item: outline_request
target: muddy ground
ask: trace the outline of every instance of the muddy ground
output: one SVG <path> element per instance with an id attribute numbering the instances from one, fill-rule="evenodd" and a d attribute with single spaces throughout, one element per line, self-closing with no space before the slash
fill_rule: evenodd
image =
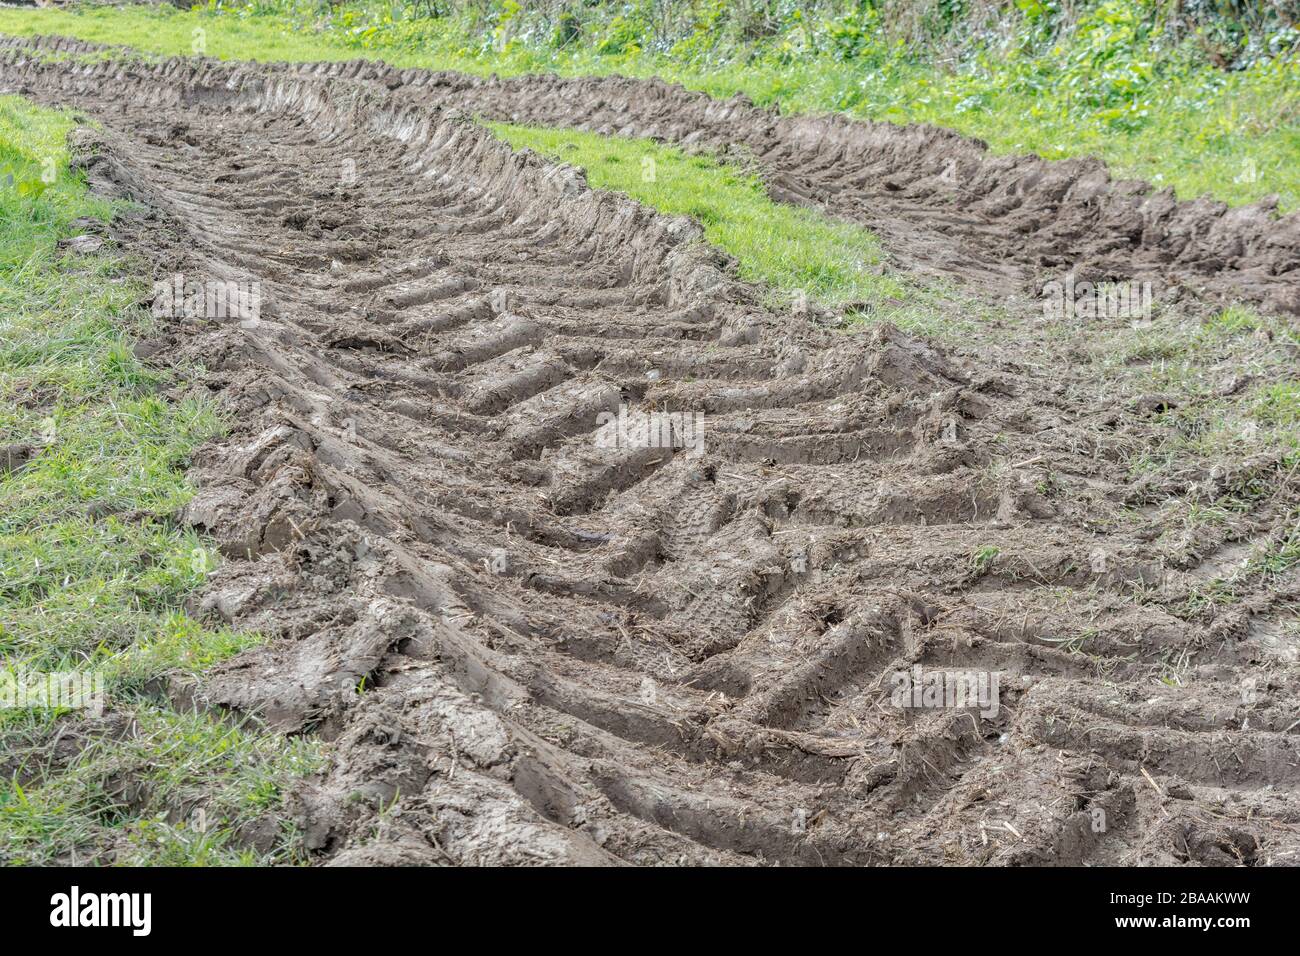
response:
<path id="1" fill-rule="evenodd" d="M 665 137 L 753 155 L 779 198 L 816 202 L 879 230 L 895 266 L 1001 300 L 1063 266 L 1181 286 L 1211 302 L 1238 297 L 1282 314 L 1296 309 L 1297 219 L 1174 200 L 1110 181 L 1096 164 L 993 159 L 951 133 L 775 116 L 663 86 L 619 80 L 489 82 L 358 64 L 285 68 L 174 60 L 145 64 L 47 62 L 44 53 L 89 51 L 68 41 L 4 42 L 0 87 L 81 110 L 104 127 L 75 144 L 94 188 L 141 203 L 118 224 L 118 240 L 163 276 L 262 283 L 257 320 L 175 317 L 140 350 L 228 408 L 235 428 L 193 462 L 198 495 L 181 518 L 215 537 L 226 559 L 195 610 L 270 636 L 270 642 L 169 691 L 175 701 L 259 716 L 278 732 L 318 734 L 332 743 L 329 770 L 293 795 L 292 810 L 315 860 L 334 863 L 934 864 L 1285 864 L 1300 861 L 1295 643 L 1272 628 L 1295 604 L 1297 576 L 1232 578 L 1233 602 L 1206 607 L 1190 599 L 1249 554 L 1293 534 L 1297 490 L 1280 454 L 1181 466 L 1137 480 L 1129 463 L 1166 439 L 1169 397 L 1122 400 L 1070 357 L 1078 341 L 1041 336 L 1035 324 L 982 331 L 978 347 L 944 347 L 882 323 L 851 330 L 769 309 L 689 223 L 588 188 L 579 172 L 507 148 L 460 111 Z M 622 411 L 705 416 L 702 454 L 687 447 L 602 446 L 599 416 Z M 915 671 L 998 675 L 993 706 L 897 706 L 897 680 Z M 1234 521 L 1177 535 L 1165 504 L 1247 486 L 1263 490 Z"/>

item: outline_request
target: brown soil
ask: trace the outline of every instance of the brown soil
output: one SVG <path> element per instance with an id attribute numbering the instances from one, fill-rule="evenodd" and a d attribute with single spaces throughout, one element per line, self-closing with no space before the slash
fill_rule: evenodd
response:
<path id="1" fill-rule="evenodd" d="M 105 128 L 77 149 L 94 187 L 144 204 L 116 236 L 163 275 L 262 281 L 261 322 L 177 319 L 143 349 L 184 369 L 232 413 L 233 433 L 199 454 L 192 475 L 200 490 L 182 518 L 215 537 L 226 557 L 200 610 L 272 639 L 173 693 L 175 700 L 260 716 L 279 732 L 318 734 L 332 742 L 330 770 L 293 797 L 309 850 L 329 863 L 1294 864 L 1300 851 L 1295 655 L 1269 646 L 1249 625 L 1296 598 L 1297 578 L 1238 581 L 1232 605 L 1184 613 L 1194 591 L 1249 550 L 1287 535 L 1296 493 L 1278 455 L 1132 480 L 1129 457 L 1161 440 L 1161 398 L 1120 405 L 1099 386 L 1081 398 L 1067 371 L 1042 367 L 1023 340 L 1021 362 L 941 348 L 882 324 L 849 334 L 770 312 L 690 224 L 587 187 L 580 173 L 513 151 L 446 106 L 750 148 L 771 173 L 774 193 L 815 200 L 879 227 L 899 263 L 957 275 L 982 292 L 1024 283 L 1041 264 L 1118 262 L 1286 307 L 1294 291 L 1296 220 L 1173 202 L 1109 183 L 1097 166 L 994 159 L 950 134 L 772 115 L 661 86 L 617 80 L 480 82 L 365 65 L 270 67 L 173 60 L 154 65 L 41 63 L 27 43 L 4 43 L 0 85 L 84 110 Z M 1210 493 L 1252 482 L 1269 490 L 1247 518 L 1172 551 L 1157 525 L 1158 503 L 1196 487 Z M 622 406 L 706 415 L 705 450 L 597 447 L 598 416 Z M 998 710 L 892 707 L 894 675 L 916 667 L 1000 674 Z M 956 156 L 979 209 L 955 215 L 934 178 L 942 155 Z M 1131 218 L 1123 253 L 1085 238 Z"/>

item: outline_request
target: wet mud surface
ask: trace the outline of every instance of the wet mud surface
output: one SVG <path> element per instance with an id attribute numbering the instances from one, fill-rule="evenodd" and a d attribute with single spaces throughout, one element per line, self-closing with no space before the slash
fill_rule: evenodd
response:
<path id="1" fill-rule="evenodd" d="M 332 743 L 329 770 L 293 795 L 293 814 L 316 861 L 359 864 L 1281 864 L 1297 862 L 1300 768 L 1294 661 L 1260 646 L 1249 623 L 1294 596 L 1295 581 L 1241 585 L 1238 603 L 1207 616 L 1179 612 L 1194 589 L 1250 546 L 1288 534 L 1286 496 L 1262 501 L 1247 523 L 1173 553 L 1134 513 L 1188 485 L 1278 480 L 1279 459 L 1251 460 L 1158 486 L 1133 482 L 1123 456 L 1156 435 L 1148 407 L 1117 409 L 1066 401 L 1052 372 L 952 353 L 883 323 L 848 333 L 766 309 L 761 291 L 738 282 L 692 224 L 588 188 L 578 172 L 508 148 L 451 106 L 522 119 L 750 145 L 780 189 L 880 223 L 911 207 L 884 235 L 895 255 L 937 268 L 979 236 L 984 288 L 1024 283 L 1054 236 L 1069 258 L 1105 263 L 1111 253 L 1066 235 L 1133 209 L 1125 188 L 1078 176 L 1007 166 L 1008 179 L 1025 183 L 1018 214 L 988 189 L 978 221 L 940 223 L 932 182 L 943 156 L 974 157 L 944 135 L 771 117 L 676 91 L 672 126 L 624 80 L 491 84 L 364 65 L 262 67 L 173 60 L 154 65 L 43 63 L 26 43 L 0 47 L 0 86 L 83 111 L 103 126 L 75 145 L 93 187 L 141 204 L 118 224 L 118 240 L 163 278 L 261 282 L 257 320 L 174 317 L 144 352 L 183 369 L 231 413 L 232 432 L 197 455 L 191 475 L 200 492 L 180 518 L 214 537 L 226 558 L 196 610 L 270 639 L 170 694 L 178 702 L 260 716 L 277 732 L 318 734 Z M 1141 227 L 1127 256 L 1164 275 L 1194 274 L 1285 303 L 1296 225 L 1201 206 L 1168 210 L 1168 222 L 1199 221 L 1178 249 Z M 898 706 L 899 676 L 938 673 L 995 678 L 997 694 L 973 706 Z M 672 416 L 668 442 L 608 442 L 600 424 L 618 414 Z M 962 173 L 971 185 L 1004 159 Z M 702 448 L 683 440 L 702 415 Z M 883 168 L 897 184 L 872 193 Z"/>

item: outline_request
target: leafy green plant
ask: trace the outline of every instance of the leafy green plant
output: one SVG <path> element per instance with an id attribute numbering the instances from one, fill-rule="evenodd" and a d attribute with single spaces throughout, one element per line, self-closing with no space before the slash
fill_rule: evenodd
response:
<path id="1" fill-rule="evenodd" d="M 189 54 L 193 27 L 205 28 L 209 55 L 241 59 L 308 60 L 380 57 L 397 65 L 505 74 L 543 71 L 574 75 L 610 73 L 663 77 L 724 98 L 742 92 L 757 102 L 796 112 L 842 110 L 865 118 L 944 125 L 986 141 L 995 152 L 1036 152 L 1049 158 L 1098 155 L 1121 177 L 1143 177 L 1188 199 L 1205 193 L 1236 204 L 1278 195 L 1283 211 L 1300 207 L 1300 31 L 1268 5 L 1187 1 L 1176 15 L 1164 0 L 1024 0 L 1010 5 L 928 0 L 909 5 L 860 0 L 751 0 L 742 4 L 713 0 L 632 0 L 626 3 L 498 0 L 444 0 L 432 19 L 426 3 L 362 0 L 329 5 L 315 0 L 225 1 L 185 13 L 170 6 L 0 12 L 0 31 L 19 34 L 58 32 L 170 54 Z"/>

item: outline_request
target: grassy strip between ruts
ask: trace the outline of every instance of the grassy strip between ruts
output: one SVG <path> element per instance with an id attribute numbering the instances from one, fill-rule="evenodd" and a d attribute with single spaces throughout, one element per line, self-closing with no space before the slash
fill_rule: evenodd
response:
<path id="1" fill-rule="evenodd" d="M 19 693 L 17 688 L 39 686 L 43 675 L 75 673 L 85 680 L 101 679 L 107 703 L 102 713 L 63 706 L 0 706 L 0 862 L 233 863 L 292 859 L 290 834 L 264 831 L 287 783 L 316 764 L 313 746 L 230 724 L 210 715 L 177 712 L 151 692 L 168 672 L 195 672 L 246 647 L 256 638 L 208 628 L 183 614 L 182 601 L 200 586 L 216 560 L 202 540 L 170 519 L 191 493 L 182 471 L 190 451 L 222 428 L 216 409 L 202 400 L 164 398 L 164 379 L 135 360 L 130 339 L 150 318 L 137 304 L 144 290 L 111 244 L 83 253 L 60 247 L 59 239 L 93 232 L 113 214 L 111 206 L 91 196 L 69 167 L 65 141 L 73 119 L 14 97 L 0 97 L 0 680 L 6 703 L 68 703 Z M 253 850 L 244 839 L 261 826 L 263 835 Z"/>
<path id="2" fill-rule="evenodd" d="M 758 178 L 737 166 L 704 154 L 692 155 L 654 141 L 572 130 L 488 123 L 495 134 L 516 149 L 529 148 L 546 157 L 583 168 L 591 187 L 619 192 L 664 214 L 690 216 L 701 224 L 706 240 L 735 258 L 740 278 L 762 287 L 768 305 L 777 310 L 829 307 L 843 311 L 845 331 L 860 327 L 861 321 L 888 321 L 906 330 L 948 341 L 1003 315 L 998 305 L 980 302 L 954 289 L 910 280 L 886 269 L 879 239 L 865 227 L 809 209 L 772 201 Z"/>
<path id="3" fill-rule="evenodd" d="M 631 139 L 578 131 L 492 123 L 493 132 L 516 149 L 529 148 L 543 155 L 583 168 L 592 187 L 617 191 L 669 215 L 688 215 L 702 223 L 706 239 L 736 257 L 742 278 L 786 293 L 805 292 L 809 297 L 830 304 L 876 301 L 905 294 L 900 281 L 880 273 L 881 247 L 874 234 L 859 225 L 827 217 L 815 211 L 773 202 L 757 178 L 703 155 L 692 156 L 647 139 Z"/>
<path id="4" fill-rule="evenodd" d="M 763 44 L 714 49 L 708 28 L 666 51 L 654 52 L 632 29 L 636 17 L 618 18 L 592 35 L 557 48 L 522 25 L 529 13 L 511 0 L 486 5 L 488 20 L 475 26 L 462 18 L 421 19 L 412 5 L 388 0 L 363 0 L 325 5 L 293 0 L 258 0 L 246 3 L 214 2 L 206 9 L 183 11 L 165 5 L 61 10 L 0 10 L 0 32 L 18 35 L 57 33 L 170 55 L 200 52 L 223 59 L 309 61 L 372 57 L 398 66 L 461 70 L 469 73 L 660 76 L 721 98 L 743 92 L 759 103 L 797 112 L 840 111 L 865 118 L 938 124 L 987 140 L 994 152 L 1035 152 L 1048 158 L 1099 155 L 1117 176 L 1137 176 L 1174 189 L 1186 200 L 1205 193 L 1236 204 L 1278 194 L 1285 210 L 1300 206 L 1300 128 L 1300 68 L 1294 55 L 1261 60 L 1244 70 L 1226 71 L 1186 61 L 1186 50 L 1148 49 L 1134 39 L 1136 8 L 1124 3 L 1104 4 L 1050 50 L 984 49 L 954 68 L 888 45 L 867 21 L 848 20 L 817 26 L 792 20 L 788 30 Z"/>

